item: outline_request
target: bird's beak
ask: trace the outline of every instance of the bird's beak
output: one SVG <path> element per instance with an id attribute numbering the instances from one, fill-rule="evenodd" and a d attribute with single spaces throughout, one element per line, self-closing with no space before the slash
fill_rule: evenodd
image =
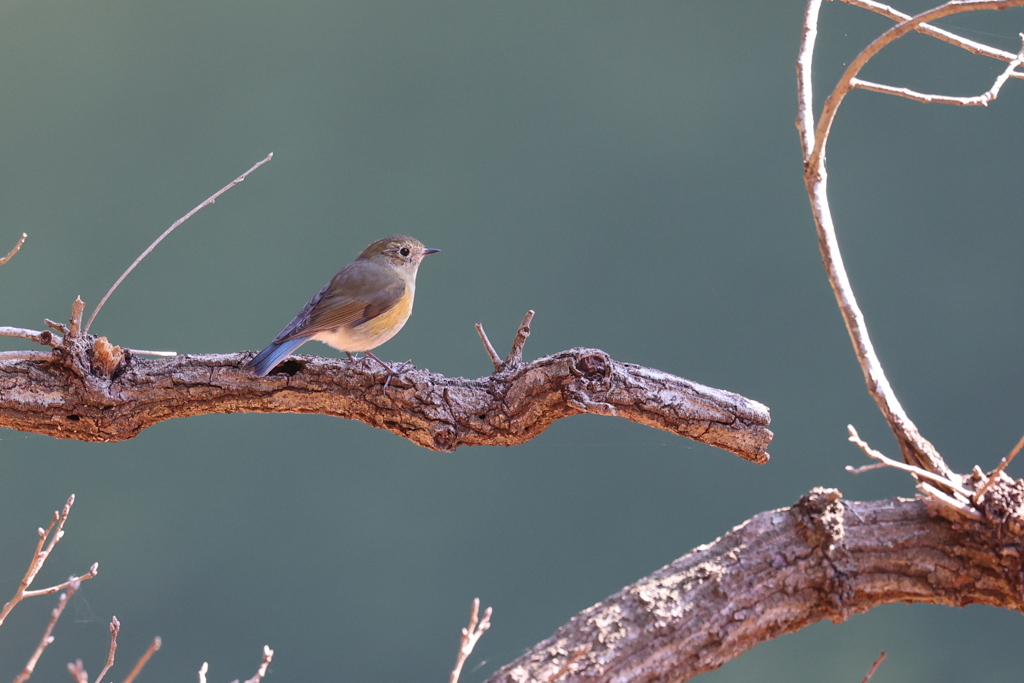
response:
<path id="1" fill-rule="evenodd" d="M 423 254 L 426 255 L 436 253 L 441 251 L 440 249 L 432 248 L 427 248 L 423 250 Z"/>

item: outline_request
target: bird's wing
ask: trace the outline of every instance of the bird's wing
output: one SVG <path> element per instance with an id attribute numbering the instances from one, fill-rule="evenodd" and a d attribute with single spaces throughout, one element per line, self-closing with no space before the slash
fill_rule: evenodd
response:
<path id="1" fill-rule="evenodd" d="M 393 271 L 382 269 L 377 265 L 357 260 L 344 268 L 314 297 L 274 341 L 280 342 L 301 337 L 311 337 L 319 332 L 332 330 L 342 326 L 350 327 L 364 323 L 390 310 L 400 302 L 407 288 L 404 283 Z"/>

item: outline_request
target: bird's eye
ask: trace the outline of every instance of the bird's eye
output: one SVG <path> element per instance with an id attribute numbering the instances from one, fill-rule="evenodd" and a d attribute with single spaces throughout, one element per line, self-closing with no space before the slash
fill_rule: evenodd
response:
<path id="1" fill-rule="evenodd" d="M 407 247 L 402 247 L 400 250 L 400 254 L 404 257 L 410 256 L 409 255 L 411 250 Z"/>

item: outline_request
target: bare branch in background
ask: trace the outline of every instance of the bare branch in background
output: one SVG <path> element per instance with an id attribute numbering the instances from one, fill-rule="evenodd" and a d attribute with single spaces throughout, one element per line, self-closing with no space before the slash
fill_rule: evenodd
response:
<path id="1" fill-rule="evenodd" d="M 879 656 L 872 665 L 869 670 L 865 677 L 862 679 L 862 683 L 869 683 L 871 679 L 877 671 L 880 665 L 886 658 L 886 654 L 883 650 Z"/>
<path id="2" fill-rule="evenodd" d="M 486 608 L 481 619 L 479 612 L 480 602 L 479 598 L 474 598 L 471 608 L 468 626 L 462 629 L 459 649 L 455 666 L 450 675 L 450 683 L 458 683 L 462 669 L 466 661 L 471 654 L 476 644 L 482 636 L 490 627 L 490 618 L 492 614 L 492 607 Z"/>
<path id="3" fill-rule="evenodd" d="M 60 541 L 64 534 L 63 528 L 66 522 L 75 499 L 74 495 L 70 496 L 62 510 L 54 512 L 54 516 L 46 530 L 39 528 L 37 532 L 39 537 L 38 542 L 28 569 L 23 577 L 15 594 L 0 610 L 0 626 L 16 604 L 25 598 L 54 593 L 76 586 L 79 582 L 96 576 L 98 569 L 98 563 L 94 563 L 88 572 L 80 577 L 73 577 L 67 582 L 44 589 L 28 590 L 56 545 Z"/>
<path id="4" fill-rule="evenodd" d="M 154 638 L 149 647 L 137 661 L 132 669 L 122 682 L 124 683 L 132 683 L 144 667 L 155 652 L 159 650 L 162 644 L 160 636 Z"/>
<path id="5" fill-rule="evenodd" d="M 1000 9 L 1024 5 L 1024 0 L 961 0 L 945 4 L 904 20 L 878 37 L 853 59 L 824 103 L 816 124 L 813 109 L 812 68 L 818 21 L 822 0 L 809 0 L 806 13 L 802 41 L 797 64 L 798 82 L 798 111 L 797 124 L 803 149 L 806 187 L 809 195 L 825 269 L 864 375 L 869 392 L 875 400 L 897 438 L 905 462 L 951 480 L 955 476 L 929 441 L 922 436 L 901 405 L 888 381 L 870 338 L 864 316 L 855 298 L 840 251 L 827 196 L 827 175 L 825 167 L 825 148 L 829 132 L 839 106 L 847 94 L 856 87 L 858 73 L 883 48 L 911 31 L 920 30 L 935 35 L 935 31 L 922 29 L 928 22 L 957 13 L 986 9 Z M 1010 57 L 1011 66 L 995 84 L 1002 85 L 1019 62 L 1020 55 Z M 876 3 L 862 3 L 877 11 L 885 6 Z M 988 92 L 998 92 L 998 86 Z"/>
<path id="6" fill-rule="evenodd" d="M 116 617 L 117 616 L 113 616 L 110 625 L 110 631 L 111 637 L 107 660 L 105 666 L 97 676 L 94 683 L 101 683 L 103 678 L 113 665 L 115 660 L 115 655 L 117 648 L 117 636 L 120 630 L 120 624 Z"/>
<path id="7" fill-rule="evenodd" d="M 29 680 L 40 658 L 48 645 L 54 641 L 52 634 L 54 628 L 70 599 L 78 589 L 80 582 L 76 580 L 71 580 L 66 592 L 61 594 L 58 599 L 58 606 L 52 610 L 50 619 L 39 644 L 21 673 L 14 678 L 14 683 L 23 683 Z"/>

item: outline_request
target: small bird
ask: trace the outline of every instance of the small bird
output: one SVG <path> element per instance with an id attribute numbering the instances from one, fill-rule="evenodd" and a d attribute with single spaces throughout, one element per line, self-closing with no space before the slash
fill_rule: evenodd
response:
<path id="1" fill-rule="evenodd" d="M 441 250 L 426 247 L 416 239 L 402 234 L 378 240 L 366 247 L 354 261 L 343 268 L 302 310 L 267 347 L 244 366 L 255 369 L 258 376 L 266 376 L 289 354 L 311 339 L 320 341 L 351 356 L 352 352 L 362 352 L 379 363 L 392 375 L 394 371 L 370 351 L 390 339 L 404 326 L 412 311 L 417 271 L 423 257 Z"/>

